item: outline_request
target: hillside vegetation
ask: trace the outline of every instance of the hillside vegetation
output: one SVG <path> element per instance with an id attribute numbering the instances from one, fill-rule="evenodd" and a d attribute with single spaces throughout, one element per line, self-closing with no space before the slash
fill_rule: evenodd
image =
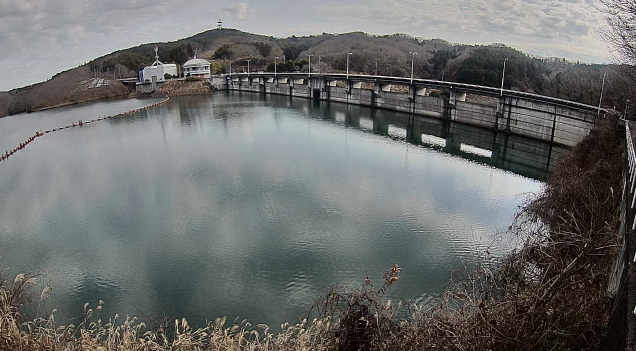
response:
<path id="1" fill-rule="evenodd" d="M 90 72 L 89 66 L 84 65 L 57 74 L 48 81 L 5 92 L 0 92 L 0 117 L 23 112 L 30 112 L 53 107 L 127 95 L 129 91 L 124 85 L 114 79 L 112 74 Z M 82 86 L 86 87 L 88 81 L 95 78 L 102 78 L 109 79 L 110 85 L 101 87 L 97 89 L 82 89 Z"/>
<path id="2" fill-rule="evenodd" d="M 497 87 L 501 84 L 501 72 L 504 59 L 508 59 L 504 87 L 511 89 L 547 95 L 593 105 L 598 104 L 603 73 L 607 75 L 604 106 L 622 109 L 631 87 L 626 78 L 634 75 L 633 67 L 625 66 L 576 63 L 554 58 L 537 58 L 501 44 L 486 46 L 455 44 L 439 39 L 423 39 L 401 34 L 375 36 L 360 32 L 281 38 L 253 34 L 231 29 L 206 31 L 174 42 L 146 44 L 118 51 L 96 59 L 84 65 L 58 74 L 48 81 L 0 94 L 0 116 L 34 110 L 59 104 L 101 98 L 101 94 L 79 98 L 70 94 L 80 81 L 88 76 L 115 77 L 136 77 L 136 72 L 154 61 L 154 47 L 157 46 L 160 60 L 167 63 L 172 62 L 182 65 L 195 54 L 212 61 L 212 70 L 216 73 L 228 72 L 231 62 L 234 73 L 247 70 L 246 60 L 251 59 L 251 71 L 272 70 L 275 57 L 279 57 L 279 71 L 308 71 L 307 54 L 313 54 L 312 69 L 324 72 L 342 72 L 346 70 L 346 53 L 351 51 L 350 72 L 364 74 L 376 74 L 401 77 L 410 76 L 411 62 L 409 51 L 416 52 L 413 75 L 420 78 L 437 79 Z M 125 95 L 125 90 L 119 89 L 105 95 Z"/>

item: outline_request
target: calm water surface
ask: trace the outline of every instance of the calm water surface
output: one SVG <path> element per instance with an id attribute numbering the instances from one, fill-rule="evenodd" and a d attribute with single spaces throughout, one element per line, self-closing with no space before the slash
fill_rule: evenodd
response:
<path id="1" fill-rule="evenodd" d="M 327 286 L 362 281 L 368 275 L 379 284 L 382 271 L 398 262 L 404 273 L 391 295 L 420 300 L 442 292 L 452 270 L 495 239 L 494 231 L 507 227 L 525 194 L 537 191 L 557 152 L 544 145 L 475 128 L 365 108 L 281 97 L 223 92 L 212 96 L 172 98 L 169 103 L 144 112 L 44 136 L 0 166 L 0 247 L 3 267 L 10 272 L 43 271 L 54 292 L 47 308 L 58 308 L 58 321 L 79 316 L 84 302 L 105 301 L 104 316 L 154 314 L 189 318 L 194 325 L 224 315 L 272 325 L 296 321 Z M 148 100 L 125 100 L 92 104 L 0 119 L 0 149 L 12 147 L 34 131 L 149 104 Z"/>

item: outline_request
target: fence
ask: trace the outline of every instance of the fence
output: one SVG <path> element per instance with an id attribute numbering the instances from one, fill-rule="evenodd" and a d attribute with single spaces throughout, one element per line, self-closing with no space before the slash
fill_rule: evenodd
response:
<path id="1" fill-rule="evenodd" d="M 635 251 L 636 217 L 636 154 L 633 141 L 632 129 L 636 126 L 636 122 L 625 121 L 626 142 L 625 163 L 623 169 L 623 181 L 622 198 L 620 208 L 620 226 L 619 233 L 622 239 L 620 251 L 610 276 L 607 293 L 614 299 L 606 336 L 600 350 L 612 351 L 625 350 L 631 350 L 635 348 L 636 324 L 636 295 L 634 291 L 636 283 Z"/>

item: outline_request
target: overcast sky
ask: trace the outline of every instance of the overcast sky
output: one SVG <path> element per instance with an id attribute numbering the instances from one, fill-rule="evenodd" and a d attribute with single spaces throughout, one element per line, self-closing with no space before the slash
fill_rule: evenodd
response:
<path id="1" fill-rule="evenodd" d="M 237 2 L 218 0 L 0 0 L 0 82 L 0 90 L 6 90 L 45 80 L 60 71 L 80 65 L 92 59 L 116 50 L 150 42 L 177 40 L 215 27 L 218 18 L 223 18 L 225 26 L 259 34 L 281 37 L 315 34 L 363 31 L 373 34 L 405 33 L 424 38 L 440 38 L 453 42 L 472 44 L 504 43 L 529 53 L 545 56 L 555 56 L 588 62 L 608 62 L 612 58 L 598 32 L 605 24 L 597 1 L 587 0 L 355 0 L 344 1 L 326 0 L 309 2 L 294 0 L 274 0 Z"/>

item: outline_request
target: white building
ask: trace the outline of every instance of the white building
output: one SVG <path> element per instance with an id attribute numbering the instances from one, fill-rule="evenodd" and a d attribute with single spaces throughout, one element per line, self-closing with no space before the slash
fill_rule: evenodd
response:
<path id="1" fill-rule="evenodd" d="M 169 74 L 174 77 L 176 78 L 178 76 L 178 72 L 177 65 L 175 64 L 163 64 L 164 72 L 164 77 L 165 75 L 165 74 Z"/>
<path id="2" fill-rule="evenodd" d="M 186 77 L 198 77 L 209 78 L 211 77 L 210 66 L 210 62 L 204 59 L 200 59 L 196 58 L 196 53 L 194 58 L 186 62 L 183 66 L 183 75 Z"/>
<path id="3" fill-rule="evenodd" d="M 155 54 L 156 61 L 152 65 L 144 68 L 142 74 L 142 80 L 144 83 L 161 82 L 165 82 L 165 75 L 168 74 L 172 75 L 173 77 L 177 77 L 178 73 L 176 64 L 164 64 L 158 60 L 157 47 L 155 47 L 156 56 Z"/>
<path id="4" fill-rule="evenodd" d="M 164 75 L 164 71 L 163 64 L 155 62 L 153 65 L 145 67 L 142 74 L 143 82 L 147 83 L 154 82 L 162 82 L 165 80 Z"/>

